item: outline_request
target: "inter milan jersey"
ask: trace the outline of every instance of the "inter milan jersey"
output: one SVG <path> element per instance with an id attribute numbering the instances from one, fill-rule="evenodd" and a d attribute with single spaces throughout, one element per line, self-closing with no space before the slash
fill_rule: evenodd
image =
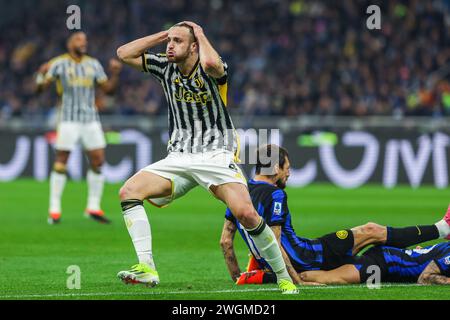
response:
<path id="1" fill-rule="evenodd" d="M 253 204 L 259 214 L 269 226 L 281 226 L 281 244 L 289 257 L 295 269 L 299 272 L 309 270 L 319 270 L 323 262 L 323 248 L 321 243 L 318 239 L 313 240 L 302 238 L 297 236 L 291 222 L 291 216 L 287 202 L 287 195 L 285 191 L 271 184 L 262 181 L 250 180 L 248 183 L 250 194 Z M 271 269 L 267 263 L 260 255 L 253 241 L 243 226 L 238 222 L 229 209 L 227 208 L 225 218 L 236 224 L 238 230 L 251 252 L 262 268 Z"/>
<path id="2" fill-rule="evenodd" d="M 372 264 L 376 261 L 376 264 L 380 267 L 382 275 L 382 281 L 389 282 L 416 282 L 423 271 L 429 264 L 430 262 L 434 261 L 443 275 L 450 277 L 450 242 L 445 242 L 419 249 L 408 250 L 385 246 L 375 247 L 367 251 L 360 257 L 355 265 L 360 271 L 366 269 L 367 265 Z"/>
<path id="3" fill-rule="evenodd" d="M 227 100 L 227 89 L 228 67 L 223 63 L 225 73 L 221 78 L 216 79 L 207 74 L 198 61 L 189 75 L 183 75 L 175 63 L 170 63 L 164 54 L 144 53 L 142 57 L 142 66 L 144 72 L 152 74 L 162 85 L 168 104 L 169 137 L 168 152 L 181 151 L 194 153 L 220 149 L 224 149 L 233 152 L 236 156 L 239 152 L 239 144 L 234 126 L 226 108 Z"/>

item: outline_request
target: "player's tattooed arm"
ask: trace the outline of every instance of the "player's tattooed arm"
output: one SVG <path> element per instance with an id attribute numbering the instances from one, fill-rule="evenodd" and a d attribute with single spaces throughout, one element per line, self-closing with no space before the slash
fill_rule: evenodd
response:
<path id="1" fill-rule="evenodd" d="M 233 243 L 235 235 L 237 228 L 235 224 L 229 220 L 225 219 L 225 221 L 220 242 L 229 273 L 235 283 L 240 276 L 241 272 L 239 266 L 234 249 Z"/>
<path id="2" fill-rule="evenodd" d="M 141 71 L 142 71 L 142 60 L 141 55 L 148 49 L 154 47 L 168 40 L 168 31 L 162 31 L 151 35 L 138 39 L 123 45 L 117 49 L 117 55 L 120 60 L 125 63 Z"/>
<path id="3" fill-rule="evenodd" d="M 284 260 L 286 265 L 286 268 L 294 283 L 296 284 L 300 284 L 301 280 L 297 272 L 293 266 L 287 254 L 281 244 L 281 226 L 272 226 L 271 228 L 274 233 L 278 243 Z"/>
<path id="4" fill-rule="evenodd" d="M 432 261 L 424 270 L 420 276 L 418 280 L 418 284 L 423 284 L 428 285 L 432 284 L 449 285 L 450 283 L 450 278 L 447 277 L 441 274 L 441 271 L 434 261 Z"/>
<path id="5" fill-rule="evenodd" d="M 192 27 L 194 32 L 194 35 L 197 40 L 199 47 L 199 55 L 200 63 L 203 69 L 206 73 L 214 78 L 220 78 L 224 75 L 225 71 L 224 66 L 217 51 L 213 47 L 205 35 L 203 31 L 202 27 L 193 22 L 189 21 L 182 21 Z"/>

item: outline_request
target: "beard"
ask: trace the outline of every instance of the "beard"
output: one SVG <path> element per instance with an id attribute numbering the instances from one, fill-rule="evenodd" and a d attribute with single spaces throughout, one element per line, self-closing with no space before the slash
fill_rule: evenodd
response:
<path id="1" fill-rule="evenodd" d="M 189 50 L 186 50 L 185 52 L 177 56 L 172 57 L 168 57 L 168 61 L 172 63 L 180 63 L 186 60 L 189 56 Z"/>
<path id="2" fill-rule="evenodd" d="M 87 50 L 86 49 L 85 47 L 76 47 L 78 48 L 74 48 L 74 53 L 79 56 L 81 57 L 81 56 L 85 55 Z"/>
<path id="3" fill-rule="evenodd" d="M 286 181 L 281 180 L 283 179 L 278 179 L 276 182 L 276 186 L 281 189 L 285 189 L 286 187 Z"/>

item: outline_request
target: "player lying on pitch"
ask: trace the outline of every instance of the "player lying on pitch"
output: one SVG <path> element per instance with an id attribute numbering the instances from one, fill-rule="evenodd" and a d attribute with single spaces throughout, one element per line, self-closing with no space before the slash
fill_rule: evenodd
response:
<path id="1" fill-rule="evenodd" d="M 393 247 L 402 248 L 435 239 L 449 237 L 450 231 L 450 212 L 443 219 L 434 225 L 397 228 L 382 226 L 375 223 L 369 223 L 349 229 L 331 233 L 316 239 L 308 239 L 300 237 L 296 234 L 291 222 L 291 216 L 288 206 L 286 193 L 284 189 L 289 176 L 290 163 L 287 150 L 273 144 L 262 147 L 258 150 L 255 179 L 249 180 L 248 184 L 252 201 L 259 214 L 273 230 L 281 249 L 289 274 L 296 283 L 302 283 L 298 273 L 314 270 L 332 270 L 349 262 L 351 258 L 367 246 L 371 244 L 382 244 Z M 275 279 L 270 271 L 270 267 L 262 257 L 246 231 L 236 220 L 227 208 L 221 240 L 221 244 L 227 266 L 232 279 L 238 284 L 263 283 L 272 283 Z M 252 256 L 246 273 L 241 274 L 234 250 L 233 242 L 236 231 L 240 233 L 250 250 Z M 278 162 L 266 171 L 267 167 L 260 163 L 264 156 L 270 156 L 273 152 L 278 153 Z M 263 167 L 268 174 L 261 174 Z"/>
<path id="2" fill-rule="evenodd" d="M 450 242 L 445 242 L 431 246 L 409 250 L 386 246 L 376 246 L 371 248 L 360 256 L 353 258 L 353 262 L 330 271 L 309 271 L 301 273 L 300 277 L 306 284 L 310 282 L 316 284 L 346 284 L 365 283 L 374 273 L 373 265 L 379 268 L 380 282 L 398 282 L 409 283 L 430 284 L 450 285 Z"/>

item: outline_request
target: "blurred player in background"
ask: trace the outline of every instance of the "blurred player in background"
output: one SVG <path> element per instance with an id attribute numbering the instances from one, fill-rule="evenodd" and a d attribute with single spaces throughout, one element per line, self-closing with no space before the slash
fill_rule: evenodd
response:
<path id="1" fill-rule="evenodd" d="M 316 239 L 309 239 L 300 237 L 296 234 L 292 224 L 285 188 L 289 175 L 290 164 L 287 150 L 274 144 L 260 147 L 258 151 L 255 177 L 249 181 L 250 195 L 254 205 L 258 212 L 272 229 L 280 245 L 287 268 L 291 276 L 296 283 L 302 283 L 297 273 L 309 270 L 331 270 L 343 265 L 350 259 L 364 248 L 371 244 L 383 244 L 394 247 L 403 248 L 420 243 L 441 238 L 450 238 L 450 209 L 443 219 L 435 224 L 400 228 L 387 227 L 374 223 L 368 223 L 364 225 L 328 234 Z M 227 266 L 232 279 L 239 284 L 250 284 L 273 283 L 273 273 L 264 271 L 270 270 L 270 266 L 264 261 L 245 230 L 227 209 L 221 240 L 221 244 Z M 252 255 L 246 274 L 241 274 L 234 250 L 233 241 L 236 231 L 238 231 L 247 245 Z M 262 174 L 262 168 L 266 166 L 259 160 L 261 155 L 269 154 L 275 152 L 279 155 L 278 161 L 271 163 L 266 173 Z"/>
<path id="2" fill-rule="evenodd" d="M 119 272 L 118 277 L 126 283 L 140 283 L 152 286 L 159 283 L 159 278 L 152 255 L 151 230 L 143 204 L 143 200 L 149 199 L 153 202 L 162 205 L 180 197 L 199 184 L 226 204 L 251 236 L 255 244 L 276 275 L 278 284 L 283 294 L 298 293 L 288 273 L 273 232 L 255 210 L 252 204 L 242 171 L 237 165 L 239 151 L 237 134 L 226 107 L 227 95 L 228 68 L 206 37 L 201 27 L 194 23 L 185 21 L 174 26 L 169 29 L 128 43 L 118 49 L 117 54 L 123 62 L 139 70 L 153 75 L 163 86 L 168 101 L 169 113 L 169 131 L 168 156 L 164 159 L 148 166 L 129 179 L 121 189 L 120 193 L 121 203 L 125 221 L 140 263 L 125 271 Z M 155 54 L 146 51 L 162 43 L 167 43 L 166 54 Z"/>
<path id="3" fill-rule="evenodd" d="M 56 157 L 50 179 L 50 201 L 48 222 L 52 224 L 59 223 L 61 218 L 61 199 L 67 178 L 67 163 L 70 153 L 76 145 L 80 141 L 88 156 L 90 165 L 87 175 L 88 193 L 88 199 L 85 214 L 98 222 L 105 223 L 110 223 L 100 206 L 104 183 L 104 178 L 101 172 L 101 168 L 104 161 L 104 151 L 106 144 L 95 102 L 95 86 L 99 85 L 106 94 L 113 94 L 118 84 L 122 64 L 116 59 L 110 59 L 110 80 L 98 60 L 87 55 L 87 38 L 84 32 L 79 31 L 71 34 L 67 41 L 67 48 L 68 52 L 55 58 L 44 64 L 39 69 L 36 81 L 37 86 L 36 91 L 39 93 L 48 88 L 52 82 L 56 82 L 57 93 L 61 98 L 61 105 L 59 109 L 57 130 L 56 151 Z"/>

